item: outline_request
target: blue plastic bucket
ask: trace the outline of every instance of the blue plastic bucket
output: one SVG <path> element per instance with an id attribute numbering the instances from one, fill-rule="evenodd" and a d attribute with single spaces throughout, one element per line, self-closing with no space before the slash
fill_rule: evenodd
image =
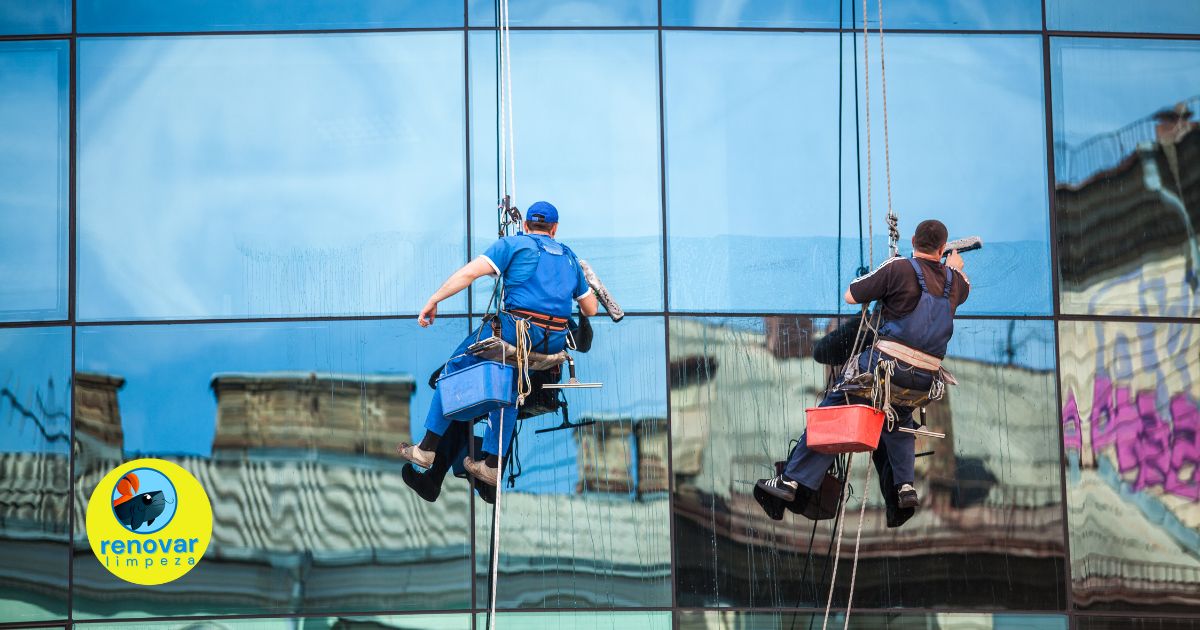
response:
<path id="1" fill-rule="evenodd" d="M 515 369 L 511 366 L 493 361 L 485 361 L 442 376 L 437 380 L 437 387 L 441 394 L 444 416 L 453 420 L 468 421 L 504 407 L 515 405 L 514 377 Z"/>

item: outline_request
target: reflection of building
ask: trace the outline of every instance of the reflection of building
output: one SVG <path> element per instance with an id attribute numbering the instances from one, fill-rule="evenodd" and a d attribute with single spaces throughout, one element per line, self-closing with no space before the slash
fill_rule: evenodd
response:
<path id="1" fill-rule="evenodd" d="M 870 498 L 862 541 L 858 594 L 869 600 L 889 588 L 887 564 L 903 557 L 907 583 L 919 591 L 923 575 L 940 584 L 947 557 L 967 565 L 1003 561 L 1009 566 L 1008 587 L 1033 601 L 1053 601 L 1062 594 L 1036 592 L 1040 577 L 1062 573 L 1063 556 L 1057 435 L 1048 433 L 1046 418 L 1054 415 L 1053 372 L 952 357 L 947 364 L 959 380 L 946 401 L 931 408 L 930 425 L 951 435 L 946 441 L 918 441 L 918 450 L 934 450 L 933 456 L 918 459 L 918 484 L 925 495 L 924 506 L 904 528 L 889 530 L 884 527 L 883 508 L 874 480 L 867 493 Z M 797 592 L 804 587 L 801 571 L 811 542 L 822 566 L 830 541 L 829 521 L 813 531 L 810 521 L 789 514 L 782 523 L 769 520 L 751 496 L 753 480 L 770 475 L 773 461 L 787 455 L 788 441 L 802 432 L 805 407 L 815 403 L 824 386 L 825 369 L 810 360 L 778 358 L 768 342 L 771 336 L 751 331 L 709 326 L 694 320 L 672 320 L 672 358 L 705 353 L 722 366 L 707 382 L 682 382 L 672 392 L 676 549 L 706 549 L 705 553 L 675 555 L 682 586 L 716 581 L 732 601 L 778 607 L 772 592 Z M 862 488 L 862 457 L 850 478 L 855 488 Z M 757 562 L 779 566 L 769 577 L 754 569 Z M 986 400 L 1004 399 L 999 408 Z"/>
<path id="2" fill-rule="evenodd" d="M 396 441 L 407 440 L 413 381 L 409 376 L 315 376 L 305 373 L 218 374 L 211 383 L 218 400 L 218 421 L 211 458 L 165 456 L 196 475 L 213 503 L 213 537 L 204 561 L 185 580 L 138 593 L 139 598 L 176 602 L 192 611 L 228 612 L 230 605 L 284 609 L 461 608 L 469 603 L 471 512 L 465 483 L 448 478 L 437 503 L 425 503 L 402 483 L 400 461 L 390 455 Z M 571 575 L 591 603 L 638 601 L 648 574 L 663 585 L 669 573 L 668 548 L 641 543 L 646 501 L 635 512 L 632 501 L 594 500 L 595 494 L 533 495 L 510 491 L 504 497 L 506 518 L 500 568 L 511 597 L 523 602 L 540 602 L 538 586 L 550 574 Z M 92 375 L 88 382 L 113 395 L 93 407 L 76 459 L 75 510 L 82 515 L 91 492 L 102 476 L 123 461 L 117 392 L 121 379 Z M 98 563 L 91 562 L 83 529 L 76 529 L 76 605 L 103 609 L 102 599 L 122 589 Z M 664 489 L 666 440 L 663 420 L 647 420 L 633 431 L 641 436 L 637 488 L 644 493 Z M 628 453 L 630 422 L 597 422 L 581 451 L 603 443 L 604 461 Z M 564 526 L 553 534 L 518 524 L 522 514 L 534 514 Z M 620 492 L 629 492 L 631 479 L 627 471 Z M 613 538 L 597 542 L 596 530 Z M 263 580 L 285 587 L 262 588 Z"/>
<path id="3" fill-rule="evenodd" d="M 74 401 L 76 430 L 93 436 L 108 444 L 119 445 L 123 443 L 123 437 L 117 393 L 125 384 L 125 379 L 121 377 L 83 372 L 77 372 L 75 376 Z"/>
<path id="4" fill-rule="evenodd" d="M 575 437 L 579 444 L 577 458 L 579 473 L 578 492 L 606 492 L 642 494 L 667 491 L 667 424 L 664 417 L 629 421 L 614 419 L 603 419 L 583 430 L 575 430 Z"/>
<path id="5" fill-rule="evenodd" d="M 305 448 L 324 451 L 386 456 L 391 454 L 397 442 L 409 438 L 410 401 L 416 384 L 411 376 L 368 376 L 283 372 L 285 373 L 219 374 L 212 379 L 211 386 L 217 401 L 217 429 L 213 449 L 276 447 L 281 448 Z"/>
<path id="6" fill-rule="evenodd" d="M 1181 104 L 1111 134 L 1090 140 L 1075 149 L 1063 147 L 1059 151 L 1075 158 L 1065 160 L 1064 169 L 1073 162 L 1095 166 L 1086 170 L 1072 169 L 1073 178 L 1063 174 L 1055 192 L 1062 284 L 1068 300 L 1082 304 L 1093 302 L 1097 291 L 1105 292 L 1105 303 L 1138 306 L 1143 278 L 1164 285 L 1164 303 L 1196 305 L 1195 297 L 1178 293 L 1197 290 L 1194 274 L 1200 273 L 1196 229 L 1200 224 L 1200 134 L 1188 106 Z M 1102 158 L 1090 157 L 1099 148 L 1112 155 Z"/>

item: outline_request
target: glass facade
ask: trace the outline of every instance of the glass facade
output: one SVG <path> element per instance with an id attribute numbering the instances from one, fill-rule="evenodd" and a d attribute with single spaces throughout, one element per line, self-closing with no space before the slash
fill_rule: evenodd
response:
<path id="1" fill-rule="evenodd" d="M 565 392 L 573 428 L 552 414 L 522 420 L 499 513 L 451 474 L 432 503 L 408 488 L 395 444 L 421 438 L 435 373 L 487 310 L 490 281 L 443 303 L 433 328 L 418 328 L 415 314 L 449 274 L 487 249 L 498 229 L 497 3 L 486 0 L 0 1 L 0 628 L 487 628 L 494 584 L 497 628 L 793 629 L 821 626 L 832 581 L 832 622 L 858 629 L 1167 630 L 1200 628 L 1200 30 L 1200 7 L 1186 1 L 942 0 L 884 4 L 885 32 L 862 37 L 863 4 L 856 0 L 511 0 L 512 98 L 519 207 L 547 198 L 562 211 L 561 238 L 594 267 L 629 316 L 593 319 L 594 345 L 575 356 L 580 379 L 605 386 Z M 798 436 L 831 375 L 814 357 L 815 345 L 855 311 L 840 299 L 846 283 L 887 256 L 886 209 L 898 213 L 902 254 L 918 221 L 939 217 L 956 237 L 980 235 L 985 248 L 964 255 L 972 287 L 945 361 L 959 383 L 927 415 L 942 440 L 917 439 L 919 508 L 907 522 L 882 500 L 865 455 L 851 459 L 846 519 L 768 518 L 751 493 Z M 93 488 L 116 465 L 145 456 L 176 462 L 197 477 L 213 502 L 213 538 L 199 566 L 169 584 L 143 587 L 117 578 L 93 557 L 84 523 Z M 867 24 L 879 28 L 879 4 L 868 2 Z"/>

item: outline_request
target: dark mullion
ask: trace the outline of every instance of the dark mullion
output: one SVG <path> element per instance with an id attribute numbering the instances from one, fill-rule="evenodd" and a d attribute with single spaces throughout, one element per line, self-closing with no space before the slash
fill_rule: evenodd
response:
<path id="1" fill-rule="evenodd" d="M 1047 33 L 1047 0 L 1041 0 L 1042 33 L 1041 37 L 1042 53 L 1044 119 L 1044 138 L 1046 142 L 1049 245 L 1050 249 L 1050 274 L 1052 297 L 1052 310 L 1056 317 L 1061 315 L 1061 307 L 1059 279 L 1059 259 L 1056 196 L 1056 181 L 1054 135 L 1050 37 Z M 1063 546 L 1064 609 L 1070 614 L 1074 609 L 1071 565 L 1068 491 L 1066 480 L 1068 462 L 1065 445 L 1065 429 L 1061 421 L 1057 421 L 1058 448 L 1060 456 L 1060 500 Z M 1062 389 L 1060 321 L 1053 321 L 1054 382 L 1056 418 L 1061 413 L 1063 400 Z M 1068 617 L 1069 624 L 1074 627 L 1074 617 Z"/>
<path id="2" fill-rule="evenodd" d="M 669 258 L 665 126 L 664 38 L 662 15 L 662 0 L 657 1 L 657 66 L 660 175 L 660 209 L 662 241 L 661 245 L 662 293 L 664 336 L 664 370 L 669 366 L 671 354 L 670 333 L 670 317 L 664 313 L 669 312 Z M 665 404 L 667 455 L 668 510 L 667 514 L 670 603 L 673 611 L 678 605 L 675 553 L 675 496 L 673 462 L 673 419 L 669 378 L 664 386 Z M 673 612 L 672 623 L 677 624 L 676 616 Z"/>
<path id="3" fill-rule="evenodd" d="M 68 285 L 67 289 L 68 319 L 70 326 L 70 365 L 68 402 L 69 436 L 68 470 L 67 489 L 70 497 L 74 496 L 75 482 L 75 395 L 74 380 L 76 372 L 77 310 L 76 304 L 77 260 L 76 236 L 77 232 L 77 197 L 76 174 L 77 140 L 77 65 L 76 60 L 78 51 L 77 28 L 77 0 L 71 0 L 71 32 L 68 51 L 69 84 L 68 89 L 68 121 L 69 126 L 68 157 L 68 260 L 67 265 Z M 76 521 L 74 501 L 71 501 L 68 509 L 67 569 L 67 619 L 70 624 L 74 618 L 74 548 Z"/>
<path id="4" fill-rule="evenodd" d="M 0 329 L 21 328 L 35 328 L 44 327 L 63 326 L 70 325 L 70 320 L 44 320 L 40 321 L 10 321 L 0 322 Z"/>
<path id="5" fill-rule="evenodd" d="M 1095 38 L 1112 39 L 1143 39 L 1190 40 L 1195 41 L 1200 40 L 1200 33 L 1165 33 L 1141 32 L 1085 31 L 1055 30 L 1048 30 L 1044 33 L 1051 37 Z"/>
<path id="6" fill-rule="evenodd" d="M 58 33 L 54 34 L 32 34 L 10 35 L 0 35 L 0 41 L 29 41 L 52 40 L 64 40 L 73 36 L 69 33 Z"/>
<path id="7" fill-rule="evenodd" d="M 284 29 L 266 30 L 223 30 L 201 31 L 164 31 L 142 32 L 108 32 L 80 33 L 75 36 L 82 38 L 120 38 L 183 37 L 228 36 L 304 35 L 323 34 L 359 34 L 382 33 L 439 32 L 461 32 L 464 27 L 458 26 L 450 27 L 388 27 L 337 29 L 306 29 L 288 30 Z"/>

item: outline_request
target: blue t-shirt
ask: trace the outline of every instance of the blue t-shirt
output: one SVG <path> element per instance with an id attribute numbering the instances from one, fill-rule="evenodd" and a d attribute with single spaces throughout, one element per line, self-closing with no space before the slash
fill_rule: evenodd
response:
<path id="1" fill-rule="evenodd" d="M 494 242 L 482 255 L 491 265 L 497 274 L 503 273 L 506 285 L 511 288 L 515 288 L 530 278 L 536 270 L 539 257 L 539 250 L 533 239 L 542 239 L 553 242 L 550 237 L 542 235 L 522 235 L 504 237 Z M 581 268 L 577 266 L 578 276 L 572 296 L 576 300 L 586 295 L 590 290 Z"/>

